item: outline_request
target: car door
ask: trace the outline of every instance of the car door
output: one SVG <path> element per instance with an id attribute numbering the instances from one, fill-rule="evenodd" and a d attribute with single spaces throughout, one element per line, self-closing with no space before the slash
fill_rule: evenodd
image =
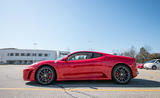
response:
<path id="1" fill-rule="evenodd" d="M 156 63 L 156 65 L 159 69 L 160 67 L 160 60 L 157 60 Z"/>
<path id="2" fill-rule="evenodd" d="M 89 79 L 99 78 L 103 76 L 103 74 L 99 71 L 103 68 L 102 67 L 100 67 L 104 65 L 99 63 L 101 62 L 97 59 L 96 58 L 92 58 L 93 54 L 92 52 L 81 52 L 79 53 L 74 54 L 70 56 L 69 56 L 65 65 L 66 70 L 67 69 L 63 75 L 64 78 L 69 79 L 81 80 L 86 79 L 91 80 Z"/>

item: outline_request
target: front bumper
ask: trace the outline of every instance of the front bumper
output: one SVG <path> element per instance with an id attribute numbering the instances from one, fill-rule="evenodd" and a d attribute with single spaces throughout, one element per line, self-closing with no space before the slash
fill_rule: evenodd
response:
<path id="1" fill-rule="evenodd" d="M 24 69 L 23 72 L 23 79 L 26 81 L 35 81 L 35 68 L 31 67 Z"/>

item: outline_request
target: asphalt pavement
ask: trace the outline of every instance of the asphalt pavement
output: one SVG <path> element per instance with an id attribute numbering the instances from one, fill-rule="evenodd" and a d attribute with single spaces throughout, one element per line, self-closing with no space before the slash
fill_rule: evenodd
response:
<path id="1" fill-rule="evenodd" d="M 134 79 L 132 79 L 130 83 L 125 85 L 116 84 L 112 81 L 58 81 L 53 83 L 53 84 L 45 86 L 40 85 L 35 82 L 33 82 L 23 81 L 23 69 L 28 66 L 26 65 L 0 65 L 0 98 L 160 98 L 160 70 L 151 70 L 139 69 L 139 75 Z"/>

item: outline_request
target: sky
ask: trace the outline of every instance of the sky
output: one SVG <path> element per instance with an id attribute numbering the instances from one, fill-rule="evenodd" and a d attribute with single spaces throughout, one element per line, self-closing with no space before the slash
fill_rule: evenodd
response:
<path id="1" fill-rule="evenodd" d="M 151 52 L 160 52 L 160 0 L 0 0 L 0 48 L 9 48 L 32 49 L 62 50 L 78 51 L 81 50 L 93 50 L 103 52 L 111 53 L 114 51 L 124 51 L 128 49 L 133 46 L 138 50 L 140 47 L 147 46 L 151 48 Z"/>

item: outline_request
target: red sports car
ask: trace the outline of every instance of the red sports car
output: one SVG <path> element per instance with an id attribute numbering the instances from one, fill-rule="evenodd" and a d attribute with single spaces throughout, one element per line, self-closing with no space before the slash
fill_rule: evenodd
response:
<path id="1" fill-rule="evenodd" d="M 137 64 L 138 68 L 143 69 L 144 68 L 144 64 Z"/>
<path id="2" fill-rule="evenodd" d="M 39 62 L 31 65 L 27 68 L 23 70 L 23 77 L 25 81 L 36 81 L 41 84 L 46 85 L 46 84 L 50 84 L 54 81 L 75 80 L 113 80 L 118 83 L 123 84 L 127 83 L 133 78 L 137 76 L 137 68 L 135 60 L 135 58 L 120 56 L 113 55 L 99 52 L 89 51 L 77 51 L 79 52 L 75 52 L 59 60 L 51 61 L 53 60 L 43 61 Z"/>

